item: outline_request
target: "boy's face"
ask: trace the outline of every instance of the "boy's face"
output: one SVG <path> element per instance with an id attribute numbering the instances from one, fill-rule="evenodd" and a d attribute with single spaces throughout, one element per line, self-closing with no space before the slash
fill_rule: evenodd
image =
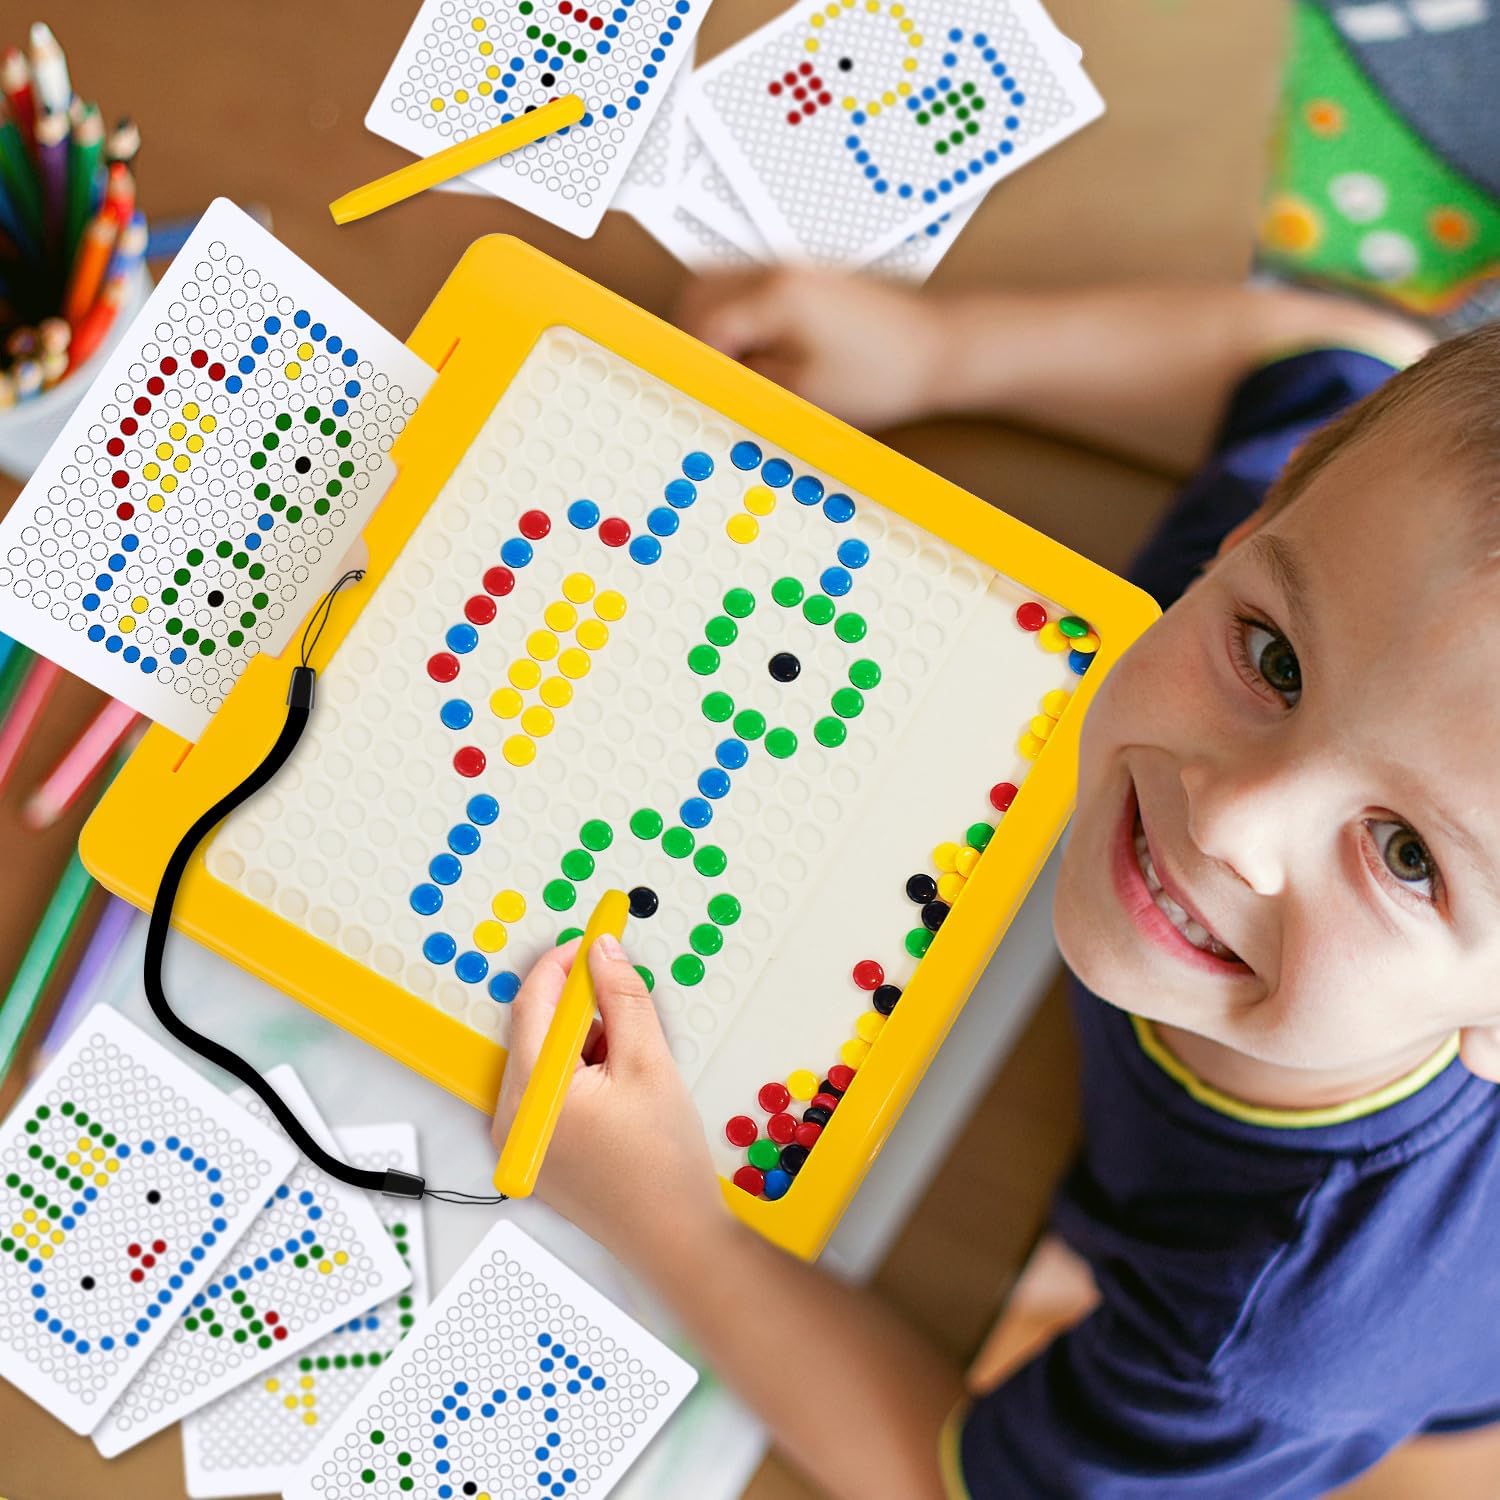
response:
<path id="1" fill-rule="evenodd" d="M 1465 1026 L 1464 1058 L 1490 1075 L 1500 1024 L 1500 747 L 1500 619 L 1494 575 L 1477 567 L 1473 499 L 1461 494 L 1461 478 L 1422 458 L 1419 432 L 1363 439 L 1334 458 L 1284 511 L 1232 534 L 1214 565 L 1129 652 L 1103 685 L 1083 725 L 1079 800 L 1053 912 L 1059 944 L 1071 968 L 1097 994 L 1149 1019 L 1180 1027 L 1269 1064 L 1353 1078 L 1418 1059 Z"/>

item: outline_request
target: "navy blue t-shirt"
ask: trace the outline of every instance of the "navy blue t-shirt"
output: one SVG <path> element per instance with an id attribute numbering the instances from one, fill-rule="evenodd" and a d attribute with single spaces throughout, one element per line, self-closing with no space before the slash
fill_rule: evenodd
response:
<path id="1" fill-rule="evenodd" d="M 1090 1264 L 1103 1300 L 1095 1311 L 968 1410 L 946 1438 L 945 1474 L 974 1500 L 1025 1498 L 1280 1500 L 1316 1496 L 1358 1474 L 1410 1434 L 1500 1421 L 1500 1090 L 1466 1072 L 1452 1047 L 1357 1112 L 1255 1112 L 1213 1096 L 1166 1053 L 1148 1026 L 1075 985 L 1074 1007 L 1081 1052 L 1085 1144 L 1055 1206 L 1055 1229 Z M 1391 366 L 1352 351 L 1318 351 L 1281 360 L 1250 375 L 1235 392 L 1207 467 L 1187 486 L 1137 560 L 1132 576 L 1168 607 L 1214 553 L 1223 535 L 1254 509 L 1296 445 L 1313 429 L 1387 379 Z"/>

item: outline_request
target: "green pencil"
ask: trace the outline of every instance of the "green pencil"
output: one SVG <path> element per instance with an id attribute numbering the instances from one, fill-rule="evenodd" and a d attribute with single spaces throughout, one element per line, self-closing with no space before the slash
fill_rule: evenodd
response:
<path id="1" fill-rule="evenodd" d="M 0 1005 L 0 1083 L 7 1077 L 24 1035 L 50 979 L 77 928 L 94 883 L 75 849 L 49 902 L 18 969 Z"/>
<path id="2" fill-rule="evenodd" d="M 28 671 L 33 655 L 23 647 L 15 646 L 12 650 L 0 656 L 0 723 L 2 723 Z"/>
<path id="3" fill-rule="evenodd" d="M 64 273 L 72 266 L 83 231 L 89 217 L 95 179 L 99 171 L 104 139 L 102 118 L 97 105 L 89 104 L 79 108 L 76 103 L 69 149 L 67 213 L 65 236 Z"/>
<path id="4" fill-rule="evenodd" d="M 43 236 L 43 218 L 40 188 L 18 128 L 6 109 L 0 112 L 0 180 L 7 188 L 28 231 L 41 243 Z"/>

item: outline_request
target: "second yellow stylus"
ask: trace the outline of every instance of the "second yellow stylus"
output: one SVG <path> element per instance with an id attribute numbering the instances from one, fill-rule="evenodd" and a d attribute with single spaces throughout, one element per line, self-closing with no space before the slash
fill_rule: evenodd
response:
<path id="1" fill-rule="evenodd" d="M 501 1151 L 493 1179 L 496 1190 L 512 1198 L 529 1197 L 534 1187 L 595 1013 L 595 993 L 588 958 L 596 938 L 605 933 L 621 938 L 629 912 L 629 899 L 623 891 L 606 890 L 591 915 L 544 1040 Z"/>
<path id="2" fill-rule="evenodd" d="M 555 131 L 579 123 L 585 111 L 581 97 L 569 93 L 506 122 L 486 130 L 344 194 L 329 205 L 334 222 L 341 224 L 360 219 L 455 177 L 471 172 L 506 154 L 516 151 Z"/>

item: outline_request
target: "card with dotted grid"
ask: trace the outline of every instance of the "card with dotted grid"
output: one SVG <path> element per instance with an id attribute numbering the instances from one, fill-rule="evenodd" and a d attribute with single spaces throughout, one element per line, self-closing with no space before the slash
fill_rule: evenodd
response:
<path id="1" fill-rule="evenodd" d="M 191 1298 L 152 1357 L 129 1384 L 91 1436 L 102 1455 L 114 1457 L 269 1368 L 411 1282 L 411 1272 L 380 1220 L 371 1194 L 335 1182 L 303 1157 L 263 1203 L 261 1210 L 208 1285 Z M 333 1138 L 293 1069 L 283 1064 L 266 1076 L 320 1143 L 332 1150 Z M 280 1128 L 259 1098 L 246 1089 L 232 1096 L 252 1115 L 280 1135 Z"/>
<path id="2" fill-rule="evenodd" d="M 207 1283 L 296 1161 L 290 1145 L 114 1010 L 101 1004 L 80 1024 L 0 1129 L 0 1173 L 5 1205 L 0 1224 L 0 1374 L 77 1433 L 89 1433 L 168 1334 L 176 1318 Z"/>
<path id="3" fill-rule="evenodd" d="M 670 200 L 683 171 L 687 128 L 686 106 L 694 55 L 690 44 L 686 57 L 645 133 L 641 147 L 635 154 L 610 207 L 639 218 L 643 210 Z"/>
<path id="4" fill-rule="evenodd" d="M 1096 118 L 1104 105 L 1066 42 L 1036 0 L 805 0 L 695 72 L 690 117 L 778 257 L 806 259 L 824 266 L 863 265 L 926 227 L 936 214 L 977 194 Z"/>
<path id="5" fill-rule="evenodd" d="M 544 332 L 321 675 L 318 706 L 300 746 L 276 782 L 227 820 L 205 853 L 209 874 L 482 1034 L 504 1040 L 519 979 L 544 950 L 578 927 L 606 884 L 633 892 L 627 947 L 651 982 L 673 1055 L 695 1095 L 726 1177 L 744 1162 L 723 1127 L 766 1080 L 836 1060 L 868 998 L 849 973 L 878 943 L 890 982 L 904 984 L 921 956 L 903 883 L 935 845 L 994 811 L 985 793 L 999 779 L 1020 786 L 1032 766 L 1017 744 L 1049 691 L 1065 700 L 1076 670 L 1017 624 L 1017 608 L 1058 619 L 1011 580 L 773 446 L 571 329 Z"/>
<path id="6" fill-rule="evenodd" d="M 677 197 L 684 211 L 731 245 L 752 262 L 769 263 L 777 258 L 742 202 L 689 121 L 687 168 Z M 980 193 L 954 206 L 870 262 L 865 268 L 868 272 L 918 285 L 926 280 L 981 204 L 984 196 Z"/>
<path id="7" fill-rule="evenodd" d="M 257 652 L 279 653 L 328 585 L 395 473 L 387 451 L 434 376 L 432 370 L 235 206 L 222 198 L 211 205 L 0 527 L 0 628 L 187 739 L 196 740 L 249 659 Z"/>
<path id="8" fill-rule="evenodd" d="M 413 1274 L 411 1286 L 340 1325 L 314 1343 L 184 1419 L 181 1425 L 187 1493 L 196 1500 L 280 1492 L 331 1424 L 349 1406 L 411 1328 L 428 1298 L 423 1220 L 420 1203 L 379 1194 L 372 1202 L 389 1236 Z M 420 1170 L 415 1129 L 409 1124 L 347 1126 L 334 1132 L 346 1160 L 363 1169 Z"/>
<path id="9" fill-rule="evenodd" d="M 709 0 L 526 0 L 425 0 L 367 113 L 366 128 L 424 157 L 565 93 L 578 94 L 586 109 L 581 121 L 469 174 L 466 180 L 579 236 L 591 235 L 609 207 L 679 69 L 690 63 L 692 42 Z"/>
<path id="10" fill-rule="evenodd" d="M 545 1500 L 599 1500 L 608 1493 L 697 1383 L 694 1369 L 514 1225 L 501 1220 L 486 1236 L 353 1406 L 343 1414 L 285 1491 L 286 1500 L 396 1500 L 411 1494 L 442 1500 L 495 1500 L 520 1495 Z"/>

